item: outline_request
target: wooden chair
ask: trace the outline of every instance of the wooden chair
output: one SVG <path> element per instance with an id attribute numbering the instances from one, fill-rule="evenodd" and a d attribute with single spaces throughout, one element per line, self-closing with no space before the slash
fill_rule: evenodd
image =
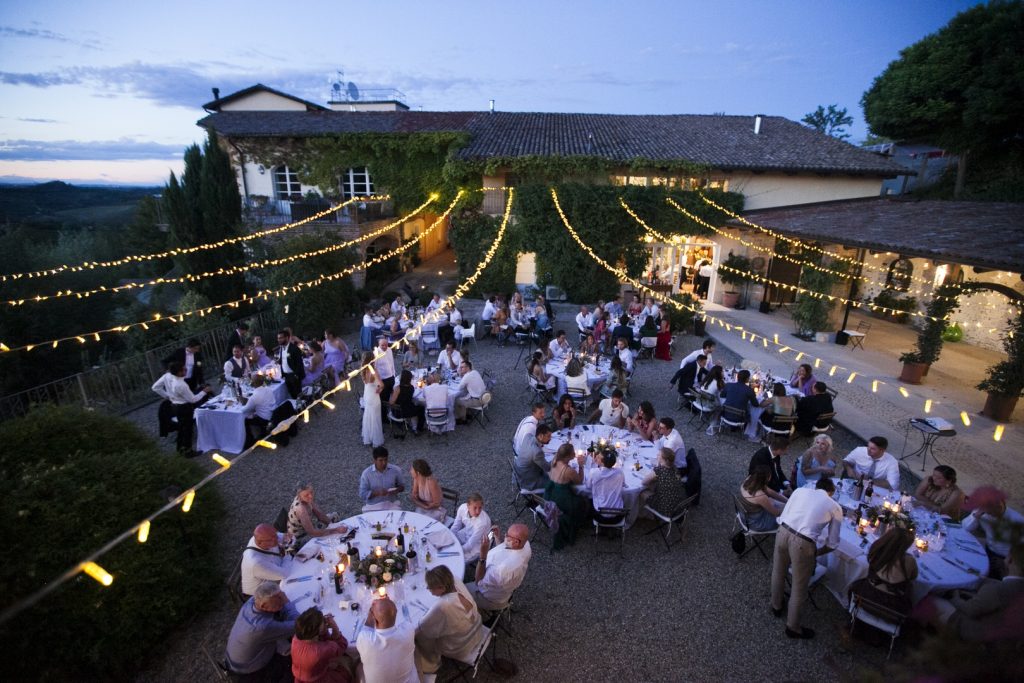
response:
<path id="1" fill-rule="evenodd" d="M 748 413 L 744 410 L 729 406 L 725 404 L 719 417 L 719 427 L 718 432 L 720 435 L 723 425 L 732 429 L 738 429 L 741 433 L 746 428 L 749 418 Z"/>
<path id="2" fill-rule="evenodd" d="M 761 421 L 759 426 L 763 431 L 765 438 L 769 435 L 783 436 L 788 438 L 792 438 L 795 428 L 796 416 L 773 416 L 769 422 Z"/>
<path id="3" fill-rule="evenodd" d="M 582 415 L 585 415 L 587 411 L 587 396 L 584 390 L 579 388 L 567 387 L 567 393 L 572 399 L 578 413 Z"/>
<path id="4" fill-rule="evenodd" d="M 812 427 L 812 433 L 816 435 L 817 434 L 827 433 L 833 429 L 833 421 L 836 414 L 835 411 L 821 414 L 816 419 L 815 423 Z"/>
<path id="5" fill-rule="evenodd" d="M 449 526 L 453 523 L 458 509 L 460 495 L 457 490 L 445 487 L 441 487 L 443 501 L 446 501 L 450 503 L 450 514 L 451 522 L 446 521 L 446 525 Z"/>

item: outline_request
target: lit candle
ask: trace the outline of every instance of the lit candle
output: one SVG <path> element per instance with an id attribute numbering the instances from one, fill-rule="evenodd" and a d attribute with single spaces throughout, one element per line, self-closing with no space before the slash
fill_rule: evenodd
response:
<path id="1" fill-rule="evenodd" d="M 899 513 L 900 509 L 900 504 L 898 503 L 894 503 L 891 508 L 894 513 Z"/>
<path id="2" fill-rule="evenodd" d="M 381 546 L 376 546 L 375 549 L 375 554 L 378 558 L 382 556 L 383 552 L 383 550 Z"/>
<path id="3" fill-rule="evenodd" d="M 916 546 L 920 551 L 925 552 L 928 550 L 928 543 L 927 539 L 922 538 L 918 538 L 914 541 Z"/>
<path id="4" fill-rule="evenodd" d="M 378 596 L 379 598 L 383 598 L 387 597 L 387 594 L 386 589 L 383 585 L 378 588 Z"/>
<path id="5" fill-rule="evenodd" d="M 886 501 L 883 501 L 883 507 L 888 510 L 889 509 L 891 509 L 891 505 L 889 501 L 888 500 L 884 500 Z"/>

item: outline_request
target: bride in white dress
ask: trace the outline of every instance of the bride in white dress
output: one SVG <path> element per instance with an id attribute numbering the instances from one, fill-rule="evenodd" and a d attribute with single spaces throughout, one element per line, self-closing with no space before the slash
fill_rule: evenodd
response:
<path id="1" fill-rule="evenodd" d="M 384 441 L 381 408 L 381 401 L 380 394 L 383 389 L 383 385 L 372 365 L 374 357 L 370 351 L 362 356 L 362 364 L 368 366 L 363 369 L 361 376 L 364 383 L 364 408 L 362 426 L 362 440 L 364 445 L 375 447 L 383 445 Z"/>

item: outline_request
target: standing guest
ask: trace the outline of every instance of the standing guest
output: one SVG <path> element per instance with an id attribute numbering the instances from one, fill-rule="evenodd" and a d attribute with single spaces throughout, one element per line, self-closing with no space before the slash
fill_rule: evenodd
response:
<path id="1" fill-rule="evenodd" d="M 653 442 L 657 438 L 658 428 L 658 423 L 653 406 L 649 401 L 642 401 L 634 415 L 627 419 L 626 424 L 626 428 L 630 431 L 639 434 L 644 440 Z"/>
<path id="2" fill-rule="evenodd" d="M 587 306 L 583 305 L 580 310 L 575 319 L 579 333 L 584 334 L 593 328 L 594 324 L 593 318 Z"/>
<path id="3" fill-rule="evenodd" d="M 225 381 L 229 382 L 234 381 L 239 381 L 249 377 L 251 373 L 251 367 L 249 362 L 244 353 L 243 347 L 236 344 L 232 349 L 232 354 L 223 366 L 223 374 Z"/>
<path id="4" fill-rule="evenodd" d="M 393 352 L 387 338 L 381 336 L 378 340 L 378 346 L 375 352 L 376 357 L 373 364 L 379 379 L 383 386 L 381 394 L 386 397 L 391 395 L 395 384 L 396 367 Z M 381 406 L 381 415 L 383 420 L 385 415 L 383 406 Z"/>
<path id="5" fill-rule="evenodd" d="M 535 436 L 537 426 L 546 420 L 546 407 L 544 403 L 538 402 L 532 405 L 531 410 L 531 414 L 521 420 L 515 432 L 513 439 L 513 449 L 516 455 L 519 455 L 520 447 L 527 435 L 531 437 Z"/>
<path id="6" fill-rule="evenodd" d="M 363 367 L 360 376 L 364 384 L 363 401 L 362 432 L 362 441 L 364 445 L 375 447 L 382 446 L 384 442 L 381 402 L 381 394 L 386 388 L 374 369 L 372 352 L 365 352 L 361 360 Z"/>
<path id="7" fill-rule="evenodd" d="M 717 343 L 713 339 L 709 338 L 704 340 L 701 348 L 690 353 L 681 360 L 680 370 L 687 364 L 696 360 L 698 356 L 703 355 L 706 357 L 706 367 L 710 368 L 714 366 L 712 355 Z"/>
<path id="8" fill-rule="evenodd" d="M 765 467 L 770 473 L 768 487 L 775 492 L 782 495 L 784 500 L 792 493 L 791 484 L 786 478 L 781 463 L 781 457 L 787 452 L 789 445 L 789 438 L 780 436 L 773 436 L 766 445 L 755 452 L 750 461 L 747 474 L 753 474 L 758 467 Z"/>
<path id="9" fill-rule="evenodd" d="M 336 386 L 345 374 L 345 367 L 351 355 L 351 351 L 343 339 L 332 330 L 328 329 L 324 333 L 323 347 L 325 354 L 325 370 L 331 380 L 332 386 Z"/>
<path id="10" fill-rule="evenodd" d="M 874 483 L 874 486 L 896 491 L 900 490 L 900 474 L 898 461 L 890 454 L 886 452 L 888 441 L 884 437 L 874 436 L 869 439 L 867 446 L 853 449 L 844 459 L 844 465 L 846 476 L 853 478 L 862 478 Z"/>
<path id="11" fill-rule="evenodd" d="M 491 320 L 491 334 L 502 342 L 508 330 L 508 323 L 510 316 L 507 306 L 503 304 L 497 308 Z"/>
<path id="12" fill-rule="evenodd" d="M 464 555 L 464 559 L 467 564 L 474 562 L 479 556 L 479 549 L 482 538 L 487 534 L 491 527 L 491 521 L 489 516 L 483 509 L 484 501 L 480 493 L 473 493 L 468 496 L 467 501 L 459 506 L 456 512 L 455 519 L 450 529 L 462 547 Z"/>
<path id="13" fill-rule="evenodd" d="M 571 390 L 581 391 L 584 397 L 589 396 L 591 392 L 587 376 L 583 365 L 578 358 L 574 358 L 569 361 L 565 371 L 565 381 L 567 392 Z"/>
<path id="14" fill-rule="evenodd" d="M 372 453 L 373 463 L 362 472 L 359 484 L 359 496 L 364 504 L 362 510 L 367 511 L 401 509 L 397 494 L 405 490 L 401 475 L 400 467 L 388 463 L 389 455 L 388 450 L 382 446 L 374 448 Z"/>
<path id="15" fill-rule="evenodd" d="M 501 528 L 495 525 L 492 529 L 497 545 L 491 549 L 490 536 L 485 536 L 481 539 L 478 562 L 475 574 L 475 582 L 467 586 L 479 609 L 486 611 L 496 611 L 504 608 L 525 577 L 532 552 L 529 541 L 529 530 L 526 524 L 517 524 L 510 525 L 502 542 Z"/>
<path id="16" fill-rule="evenodd" d="M 185 380 L 185 368 L 180 362 L 174 361 L 169 365 L 168 371 L 150 387 L 153 391 L 171 404 L 171 411 L 177 421 L 176 447 L 178 452 L 186 457 L 194 457 L 199 454 L 193 450 L 192 443 L 194 431 L 194 410 L 209 397 L 210 387 L 203 385 L 196 394 Z"/>
<path id="17" fill-rule="evenodd" d="M 606 310 L 601 316 L 596 318 L 593 331 L 595 342 L 602 351 L 605 349 L 610 333 L 609 327 L 610 315 Z"/>
<path id="18" fill-rule="evenodd" d="M 312 340 L 308 345 L 310 352 L 310 362 L 302 382 L 303 387 L 310 386 L 316 383 L 324 373 L 325 365 L 325 358 L 322 347 L 318 341 Z"/>
<path id="19" fill-rule="evenodd" d="M 657 342 L 654 357 L 661 360 L 672 361 L 671 344 L 672 340 L 671 321 L 665 315 L 661 318 L 660 325 L 657 335 Z"/>
<path id="20" fill-rule="evenodd" d="M 632 375 L 634 367 L 634 359 L 632 351 L 628 345 L 627 339 L 621 336 L 616 338 L 616 354 L 628 375 Z"/>
<path id="21" fill-rule="evenodd" d="M 817 481 L 821 476 L 834 477 L 838 475 L 838 463 L 833 453 L 833 441 L 827 434 L 817 434 L 808 449 L 800 456 L 795 464 L 797 488 L 802 487 L 809 482 Z"/>
<path id="22" fill-rule="evenodd" d="M 482 619 L 472 596 L 460 579 L 454 577 L 447 566 L 441 565 L 428 570 L 425 577 L 426 586 L 430 593 L 439 598 L 424 616 L 416 630 L 416 657 L 418 669 L 424 673 L 434 673 L 440 668 L 442 656 L 463 663 L 473 663 L 486 635 L 482 625 Z"/>
<path id="23" fill-rule="evenodd" d="M 439 352 L 437 363 L 441 369 L 449 373 L 456 373 L 462 361 L 462 355 L 456 350 L 454 341 L 449 340 L 443 350 Z"/>
<path id="24" fill-rule="evenodd" d="M 791 387 L 800 389 L 804 396 L 808 396 L 812 395 L 813 386 L 817 380 L 814 376 L 812 367 L 808 364 L 801 364 L 795 372 L 789 383 L 790 388 Z"/>
<path id="25" fill-rule="evenodd" d="M 366 683 L 419 683 L 420 679 L 415 662 L 415 632 L 413 626 L 407 620 L 396 624 L 397 610 L 395 604 L 388 596 L 372 600 L 364 625 L 357 638 L 356 645 L 360 658 Z"/>
<path id="26" fill-rule="evenodd" d="M 712 261 L 708 258 L 704 257 L 696 264 L 697 270 L 697 279 L 698 281 L 696 294 L 699 299 L 706 299 L 709 293 L 710 282 L 714 274 L 715 269 Z"/>
<path id="27" fill-rule="evenodd" d="M 602 514 L 601 509 L 620 509 L 624 508 L 622 493 L 624 487 L 625 479 L 622 468 L 616 468 L 617 457 L 613 451 L 606 453 L 598 453 L 595 457 L 595 465 L 585 474 L 585 484 L 590 489 L 592 496 L 592 510 L 595 517 L 600 523 L 615 524 L 623 519 L 624 514 Z"/>
<path id="28" fill-rule="evenodd" d="M 265 581 L 278 582 L 291 573 L 292 557 L 285 552 L 284 546 L 290 541 L 294 540 L 290 535 L 278 533 L 271 524 L 261 523 L 256 527 L 243 552 L 240 568 L 241 584 L 241 591 L 247 598 L 255 593 L 257 587 Z"/>
<path id="29" fill-rule="evenodd" d="M 277 338 L 278 342 L 278 347 L 275 354 L 275 359 L 281 369 L 283 379 L 292 399 L 297 398 L 301 390 L 302 380 L 305 375 L 302 353 L 298 345 L 291 340 L 291 332 L 286 329 L 278 332 Z"/>
<path id="30" fill-rule="evenodd" d="M 911 596 L 912 582 L 918 577 L 918 568 L 915 558 L 907 552 L 916 539 L 914 533 L 904 528 L 893 527 L 872 544 L 867 554 L 868 566 L 868 573 L 867 577 L 854 581 L 849 588 L 849 593 L 859 595 L 905 616 L 909 615 L 913 604 Z"/>
<path id="31" fill-rule="evenodd" d="M 243 604 L 229 633 L 225 655 L 226 668 L 241 681 L 279 681 L 287 674 L 289 667 L 288 651 L 290 638 L 293 634 L 298 613 L 295 607 L 276 583 L 268 581 L 258 585 L 252 597 Z"/>
<path id="32" fill-rule="evenodd" d="M 538 350 L 533 353 L 533 355 L 527 363 L 527 370 L 531 377 L 541 386 L 545 387 L 545 394 L 549 394 L 554 391 L 557 386 L 557 377 L 546 373 L 543 353 Z"/>
<path id="33" fill-rule="evenodd" d="M 548 481 L 548 474 L 550 466 L 544 455 L 544 446 L 550 443 L 552 436 L 551 429 L 546 423 L 539 423 L 532 438 L 529 434 L 525 435 L 513 464 L 513 468 L 519 480 L 521 488 L 534 491 L 544 488 Z"/>
<path id="34" fill-rule="evenodd" d="M 653 470 L 645 476 L 643 483 L 644 489 L 641 493 L 640 505 L 647 505 L 664 516 L 671 517 L 678 507 L 687 497 L 685 484 L 678 475 L 678 469 L 675 465 L 676 455 L 673 449 L 661 446 L 658 451 L 658 460 Z"/>
<path id="35" fill-rule="evenodd" d="M 443 506 L 444 501 L 440 484 L 433 475 L 430 465 L 424 459 L 414 459 L 410 471 L 411 483 L 410 498 L 415 508 L 415 512 L 430 517 L 444 523 L 446 516 L 446 512 Z"/>
<path id="36" fill-rule="evenodd" d="M 431 300 L 427 305 L 426 310 L 428 313 L 442 307 L 442 304 L 440 294 L 434 293 Z"/>
<path id="37" fill-rule="evenodd" d="M 684 441 L 679 431 L 675 429 L 675 423 L 673 418 L 667 416 L 660 419 L 655 425 L 656 433 L 654 444 L 657 449 L 668 448 L 673 452 L 675 467 L 681 472 L 687 468 L 686 457 L 686 451 Z"/>
<path id="38" fill-rule="evenodd" d="M 610 364 L 608 379 L 602 388 L 602 395 L 609 398 L 611 394 L 616 389 L 623 391 L 628 390 L 629 384 L 629 378 L 620 358 L 616 355 L 612 357 Z"/>
<path id="39" fill-rule="evenodd" d="M 249 333 L 249 325 L 244 322 L 238 322 L 227 341 L 226 348 L 233 352 L 234 346 L 246 347 L 246 339 Z"/>
<path id="40" fill-rule="evenodd" d="M 815 635 L 812 629 L 800 626 L 802 607 L 807 598 L 809 582 L 814 570 L 817 557 L 831 552 L 838 546 L 843 516 L 842 508 L 831 497 L 835 490 L 835 486 L 830 478 L 824 477 L 817 482 L 814 489 L 799 489 L 794 491 L 779 518 L 779 529 L 775 544 L 771 583 L 771 611 L 777 617 L 782 617 L 786 577 L 792 566 L 792 582 L 785 633 L 788 638 L 810 639 Z M 818 538 L 825 536 L 822 548 L 817 547 Z"/>
<path id="41" fill-rule="evenodd" d="M 675 374 L 670 381 L 670 386 L 678 383 L 677 390 L 681 397 L 685 397 L 702 383 L 707 374 L 707 357 L 701 353 L 695 360 L 685 364 Z"/>
<path id="42" fill-rule="evenodd" d="M 586 460 L 586 454 L 577 455 L 571 443 L 564 443 L 557 451 L 552 461 L 549 476 L 544 492 L 544 498 L 556 504 L 561 513 L 557 531 L 553 541 L 552 550 L 558 550 L 575 543 L 577 530 L 586 520 L 586 505 L 575 492 L 574 487 L 582 484 L 584 479 L 584 467 Z M 573 469 L 569 464 L 575 456 L 577 468 Z"/>
<path id="43" fill-rule="evenodd" d="M 346 653 L 348 642 L 341 633 L 332 614 L 325 615 L 316 607 L 310 607 L 296 618 L 294 634 L 291 645 L 292 672 L 295 683 L 349 683 L 354 680 L 349 669 L 351 662 Z"/>
<path id="44" fill-rule="evenodd" d="M 825 382 L 817 381 L 812 385 L 811 395 L 798 398 L 796 410 L 797 419 L 795 425 L 796 432 L 804 436 L 811 434 L 821 415 L 834 412 L 832 397 L 827 391 Z"/>
<path id="45" fill-rule="evenodd" d="M 400 416 L 406 420 L 415 418 L 417 422 L 414 434 L 418 435 L 423 431 L 425 423 L 425 409 L 423 405 L 418 405 L 414 400 L 415 390 L 412 383 L 412 373 L 407 369 L 401 371 L 399 382 L 392 393 L 389 404 L 397 408 Z"/>
<path id="46" fill-rule="evenodd" d="M 777 518 L 781 513 L 786 503 L 786 499 L 782 496 L 768 487 L 770 472 L 764 465 L 757 465 L 740 486 L 740 503 L 743 510 L 747 526 L 753 531 L 766 532 L 772 531 L 778 528 Z"/>
<path id="47" fill-rule="evenodd" d="M 254 392 L 246 399 L 242 409 L 246 433 L 244 446 L 247 450 L 256 440 L 264 435 L 273 417 L 276 400 L 272 387 L 268 385 L 264 375 L 255 375 L 250 382 Z"/>
<path id="48" fill-rule="evenodd" d="M 567 357 L 572 350 L 566 338 L 566 334 L 564 330 L 558 330 L 554 339 L 551 340 L 548 345 L 552 360 L 560 361 Z"/>
<path id="49" fill-rule="evenodd" d="M 364 315 L 362 321 L 362 326 L 360 332 L 360 346 L 365 351 L 370 350 L 373 345 L 373 341 L 377 335 L 380 329 L 380 325 L 374 320 L 374 310 L 369 304 L 364 307 Z"/>
<path id="50" fill-rule="evenodd" d="M 571 429 L 576 426 L 577 414 L 573 397 L 568 394 L 564 394 L 560 398 L 558 403 L 553 411 L 552 418 L 554 423 L 555 429 Z"/>
<path id="51" fill-rule="evenodd" d="M 461 377 L 456 394 L 455 405 L 455 415 L 457 423 L 465 424 L 468 409 L 479 408 L 483 406 L 482 398 L 487 390 L 486 386 L 479 372 L 473 369 L 472 363 L 464 358 L 459 367 L 459 373 Z"/>
<path id="52" fill-rule="evenodd" d="M 187 340 L 185 347 L 176 349 L 171 355 L 164 359 L 163 363 L 169 366 L 173 362 L 181 363 L 184 369 L 184 376 L 185 382 L 192 391 L 196 392 L 203 384 L 204 375 L 203 360 L 200 342 L 195 338 Z"/>
<path id="53" fill-rule="evenodd" d="M 422 355 L 415 340 L 411 339 L 407 341 L 407 347 L 402 357 L 402 367 L 407 370 L 417 369 L 422 363 Z"/>
<path id="54" fill-rule="evenodd" d="M 323 537 L 335 534 L 346 534 L 349 530 L 343 525 L 338 527 L 328 528 L 329 524 L 337 520 L 337 513 L 325 514 L 314 502 L 315 494 L 312 482 L 298 485 L 296 495 L 289 509 L 287 527 L 288 533 L 294 536 L 297 546 L 308 537 Z"/>
<path id="55" fill-rule="evenodd" d="M 993 486 L 980 486 L 965 500 L 963 508 L 972 511 L 963 521 L 963 528 L 972 533 L 983 531 L 985 538 L 985 546 L 990 562 L 989 576 L 994 579 L 1001 579 L 1006 573 L 1006 559 L 1011 549 L 1009 532 L 1013 526 L 1024 529 L 1024 517 L 1017 511 L 1007 507 L 1005 492 Z"/>
<path id="56" fill-rule="evenodd" d="M 914 494 L 916 504 L 929 510 L 937 512 L 950 517 L 955 521 L 960 520 L 964 499 L 964 493 L 956 484 L 957 474 L 954 468 L 944 465 L 938 465 L 934 469 L 932 474 L 921 481 Z"/>
<path id="57" fill-rule="evenodd" d="M 599 402 L 598 407 L 589 418 L 588 422 L 592 422 L 600 415 L 600 424 L 611 427 L 622 428 L 626 425 L 626 421 L 630 414 L 628 405 L 623 402 L 623 392 L 619 389 L 615 389 L 610 398 L 606 398 Z"/>
<path id="58" fill-rule="evenodd" d="M 461 310 L 457 306 L 453 306 L 449 314 L 449 323 L 452 328 L 461 328 L 463 321 L 463 316 Z"/>

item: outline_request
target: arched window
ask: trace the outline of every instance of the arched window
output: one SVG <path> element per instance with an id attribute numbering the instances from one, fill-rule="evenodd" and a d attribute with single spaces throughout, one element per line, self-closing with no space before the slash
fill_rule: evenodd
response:
<path id="1" fill-rule="evenodd" d="M 892 290 L 904 292 L 910 290 L 911 279 L 913 272 L 913 265 L 910 259 L 900 257 L 891 263 L 886 280 L 886 288 Z"/>
<path id="2" fill-rule="evenodd" d="M 374 194 L 374 186 L 366 167 L 360 167 L 356 168 L 350 168 L 343 172 L 341 176 L 341 188 L 344 199 L 360 196 L 368 196 Z"/>
<path id="3" fill-rule="evenodd" d="M 276 199 L 288 200 L 294 195 L 301 195 L 301 187 L 296 172 L 285 165 L 274 167 L 273 173 L 274 195 Z"/>

